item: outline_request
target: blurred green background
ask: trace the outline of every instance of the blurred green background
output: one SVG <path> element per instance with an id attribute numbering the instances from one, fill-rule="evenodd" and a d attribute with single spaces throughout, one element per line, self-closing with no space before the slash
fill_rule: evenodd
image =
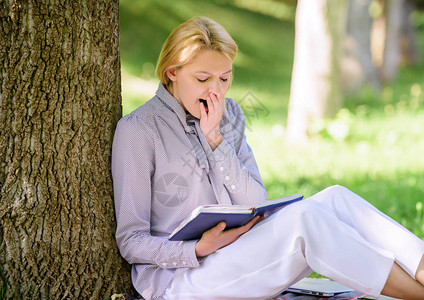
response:
<path id="1" fill-rule="evenodd" d="M 159 0 L 120 0 L 120 15 L 123 113 L 127 114 L 152 97 L 158 85 L 154 72 L 156 61 L 163 43 L 174 28 L 191 17 L 201 15 L 209 17 L 224 26 L 238 44 L 240 51 L 234 63 L 234 81 L 227 95 L 238 102 L 251 99 L 263 109 L 248 119 L 247 139 L 254 152 L 270 198 L 274 198 L 293 193 L 302 193 L 307 197 L 330 185 L 339 184 L 345 186 L 366 199 L 424 239 L 424 140 L 423 136 L 424 120 L 424 102 L 423 59 L 418 66 L 401 68 L 397 79 L 384 87 L 380 94 L 366 89 L 358 94 L 348 97 L 345 105 L 336 118 L 317 125 L 317 134 L 306 147 L 294 147 L 285 143 L 284 136 L 286 124 L 294 49 L 294 28 L 295 12 L 294 1 L 250 0 Z M 422 59 L 424 52 L 424 19 L 422 13 L 413 16 L 418 30 L 417 36 Z"/>

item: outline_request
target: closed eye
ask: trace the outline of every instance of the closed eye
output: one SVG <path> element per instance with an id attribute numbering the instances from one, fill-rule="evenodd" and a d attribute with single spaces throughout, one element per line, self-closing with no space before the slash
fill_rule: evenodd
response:
<path id="1" fill-rule="evenodd" d="M 219 78 L 224 82 L 228 81 L 228 78 Z"/>
<path id="2" fill-rule="evenodd" d="M 205 82 L 209 79 L 208 78 L 203 80 L 198 78 L 196 79 L 200 82 Z"/>

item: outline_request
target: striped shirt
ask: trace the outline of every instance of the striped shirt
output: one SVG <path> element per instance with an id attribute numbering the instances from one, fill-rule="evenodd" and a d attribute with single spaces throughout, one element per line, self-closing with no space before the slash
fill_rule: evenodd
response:
<path id="1" fill-rule="evenodd" d="M 164 292 L 174 276 L 190 268 L 197 268 L 202 264 L 195 254 L 195 241 L 169 241 L 168 236 L 191 211 L 200 205 L 211 204 L 255 204 L 267 200 L 267 195 L 252 152 L 246 141 L 245 134 L 245 121 L 242 111 L 236 102 L 229 98 L 224 99 L 226 107 L 220 125 L 220 131 L 223 137 L 222 142 L 213 152 L 199 126 L 199 120 L 187 113 L 175 98 L 160 84 L 154 97 L 136 110 L 122 118 L 118 123 L 114 137 L 112 155 L 112 171 L 114 187 L 114 196 L 117 222 L 116 239 L 121 254 L 132 266 L 132 278 L 134 286 L 145 299 L 159 298 Z"/>

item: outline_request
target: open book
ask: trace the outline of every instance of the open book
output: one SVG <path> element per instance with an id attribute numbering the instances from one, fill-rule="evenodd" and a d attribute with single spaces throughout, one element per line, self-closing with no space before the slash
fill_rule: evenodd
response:
<path id="1" fill-rule="evenodd" d="M 283 207 L 289 204 L 303 199 L 303 195 L 295 194 L 287 197 L 267 201 L 256 206 L 228 205 L 206 205 L 197 207 L 174 231 L 169 237 L 169 240 L 174 241 L 199 239 L 205 231 L 215 226 L 222 221 L 225 221 L 227 229 L 239 227 L 247 223 L 256 216 L 263 216 L 267 217 Z"/>

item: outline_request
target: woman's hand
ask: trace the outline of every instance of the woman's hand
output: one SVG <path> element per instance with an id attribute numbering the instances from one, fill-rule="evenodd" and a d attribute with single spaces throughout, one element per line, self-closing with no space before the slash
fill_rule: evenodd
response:
<path id="1" fill-rule="evenodd" d="M 216 149 L 223 140 L 222 136 L 219 130 L 219 126 L 222 116 L 222 110 L 224 102 L 220 95 L 217 95 L 213 93 L 210 93 L 206 100 L 208 108 L 208 112 L 202 102 L 200 102 L 200 128 L 203 134 L 211 147 L 212 151 Z"/>
<path id="2" fill-rule="evenodd" d="M 231 229 L 224 231 L 226 226 L 225 222 L 221 222 L 214 227 L 204 232 L 200 240 L 196 243 L 195 250 L 197 257 L 203 257 L 208 255 L 223 247 L 228 245 L 232 243 L 238 239 L 241 235 L 248 231 L 257 223 L 261 221 L 264 218 L 257 216 L 241 227 Z"/>

